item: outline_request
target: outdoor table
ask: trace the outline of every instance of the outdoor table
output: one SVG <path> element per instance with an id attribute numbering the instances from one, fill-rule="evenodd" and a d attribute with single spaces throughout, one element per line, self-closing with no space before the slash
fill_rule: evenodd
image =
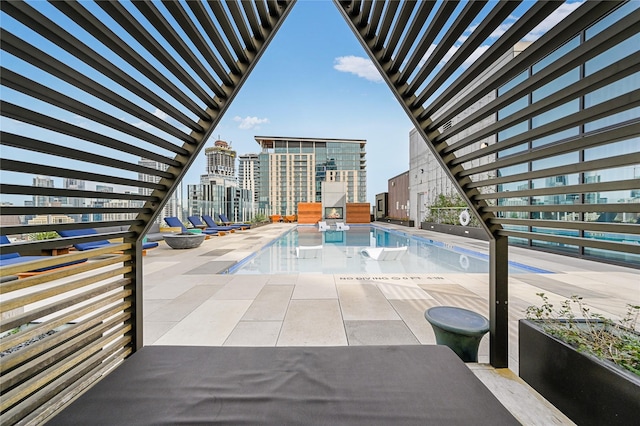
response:
<path id="1" fill-rule="evenodd" d="M 462 308 L 446 306 L 430 307 L 425 313 L 425 318 L 431 325 L 434 331 L 437 344 L 449 346 L 464 362 L 477 362 L 477 357 L 479 344 L 482 338 L 489 330 L 489 322 L 487 318 L 475 312 Z"/>

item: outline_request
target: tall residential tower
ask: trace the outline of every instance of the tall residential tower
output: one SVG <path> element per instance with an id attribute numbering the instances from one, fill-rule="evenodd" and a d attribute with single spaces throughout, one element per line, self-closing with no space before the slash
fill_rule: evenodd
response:
<path id="1" fill-rule="evenodd" d="M 322 202 L 322 181 L 333 182 L 345 182 L 346 190 L 346 202 L 353 203 L 366 202 L 366 140 L 276 137 L 256 136 L 255 140 L 262 147 L 259 155 L 260 175 L 258 180 L 259 208 L 273 214 L 289 215 L 297 213 L 297 205 L 301 202 Z"/>

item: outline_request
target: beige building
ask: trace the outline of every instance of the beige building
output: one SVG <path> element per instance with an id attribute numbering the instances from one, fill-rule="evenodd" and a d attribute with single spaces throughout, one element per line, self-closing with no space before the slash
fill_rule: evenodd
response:
<path id="1" fill-rule="evenodd" d="M 255 136 L 255 140 L 261 147 L 259 158 L 260 178 L 256 185 L 260 210 L 273 214 L 290 215 L 297 214 L 297 204 L 303 202 L 322 202 L 322 182 L 343 182 L 345 187 L 346 203 L 366 203 L 366 140 L 274 137 Z"/>

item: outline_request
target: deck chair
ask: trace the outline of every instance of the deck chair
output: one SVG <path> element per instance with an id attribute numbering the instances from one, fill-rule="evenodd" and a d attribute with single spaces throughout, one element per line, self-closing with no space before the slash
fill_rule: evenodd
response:
<path id="1" fill-rule="evenodd" d="M 225 232 L 235 232 L 235 228 L 230 226 L 223 226 L 217 225 L 214 221 L 212 225 L 207 222 L 206 224 L 202 222 L 199 216 L 188 216 L 188 219 L 194 227 L 205 230 L 213 230 L 218 231 L 219 235 L 224 235 Z"/>
<path id="2" fill-rule="evenodd" d="M 345 224 L 344 222 L 336 222 L 336 230 L 349 230 L 350 228 L 350 226 Z"/>
<path id="3" fill-rule="evenodd" d="M 246 229 L 250 229 L 251 225 L 250 224 L 242 223 L 234 223 L 228 219 L 226 215 L 221 213 L 217 216 L 219 217 L 221 222 L 226 226 L 233 226 L 239 228 Z"/>
<path id="4" fill-rule="evenodd" d="M 361 253 L 362 253 L 371 258 L 378 261 L 384 261 L 399 260 L 407 251 L 407 246 L 402 247 L 372 247 L 363 249 Z"/>
<path id="5" fill-rule="evenodd" d="M 73 244 L 74 248 L 79 251 L 83 251 L 98 248 L 105 248 L 105 247 L 118 245 L 118 243 L 112 243 L 106 240 L 99 240 L 90 242 Z M 86 229 L 64 230 L 55 231 L 62 237 L 72 237 L 99 234 L 94 228 L 84 228 Z M 142 248 L 143 252 L 147 250 L 158 246 L 158 242 L 144 242 Z"/>
<path id="6" fill-rule="evenodd" d="M 329 227 L 325 221 L 319 221 L 318 224 L 318 231 L 322 231 L 321 232 L 325 231 L 330 230 L 330 225 Z"/>
<path id="7" fill-rule="evenodd" d="M 231 232 L 234 232 L 234 230 L 241 230 L 246 229 L 241 226 L 230 225 L 226 226 L 222 225 L 218 225 L 212 217 L 213 216 L 207 215 L 202 215 L 203 220 L 209 228 L 214 229 L 225 228 L 230 228 Z"/>
<path id="8" fill-rule="evenodd" d="M 177 217 L 165 217 L 164 220 L 170 227 L 180 228 L 181 232 L 185 233 L 189 232 L 188 230 Z M 201 231 L 203 234 L 212 235 L 217 235 L 218 231 L 214 230 L 206 229 Z"/>
<path id="9" fill-rule="evenodd" d="M 0 253 L 0 267 L 8 266 L 26 262 L 51 258 L 51 256 L 22 256 L 18 253 L 12 252 L 10 253 Z M 66 262 L 42 268 L 32 270 L 27 272 L 31 273 L 40 273 L 81 263 L 86 261 L 88 259 L 80 259 L 74 261 Z M 9 238 L 5 235 L 0 235 L 0 246 L 10 244 Z"/>
<path id="10" fill-rule="evenodd" d="M 296 257 L 300 259 L 304 259 L 315 258 L 319 257 L 322 253 L 322 244 L 317 246 L 302 246 L 296 247 Z"/>

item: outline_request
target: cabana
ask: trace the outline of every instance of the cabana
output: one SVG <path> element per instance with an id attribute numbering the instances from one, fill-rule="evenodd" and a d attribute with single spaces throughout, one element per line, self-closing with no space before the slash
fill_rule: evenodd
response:
<path id="1" fill-rule="evenodd" d="M 332 348 L 283 352 L 278 348 L 143 348 L 143 291 L 142 240 L 210 139 L 296 3 L 290 0 L 235 2 L 2 2 L 3 90 L 1 115 L 12 125 L 2 129 L 2 195 L 26 197 L 28 205 L 2 205 L 2 235 L 30 235 L 77 228 L 81 222 L 96 221 L 95 227 L 127 225 L 127 230 L 110 234 L 123 240 L 119 254 L 80 265 L 82 275 L 68 274 L 74 284 L 39 293 L 37 285 L 51 286 L 44 276 L 3 283 L 2 314 L 25 308 L 35 298 L 46 307 L 4 318 L 1 331 L 18 330 L 0 339 L 1 350 L 19 348 L 3 358 L 0 424 L 42 423 L 102 377 L 107 377 L 77 400 L 77 409 L 62 410 L 58 423 L 88 424 L 99 418 L 114 423 L 167 421 L 208 423 L 217 412 L 222 422 L 247 419 L 259 422 L 290 420 L 332 422 L 342 413 L 348 420 L 391 423 L 401 418 L 400 407 L 419 423 L 513 423 L 467 374 L 465 365 L 435 348 L 389 348 L 387 356 L 375 348 Z M 577 256 L 637 264 L 640 246 L 623 238 L 638 236 L 637 178 L 632 169 L 638 164 L 637 73 L 638 56 L 632 47 L 640 18 L 636 2 L 584 1 L 555 20 L 561 2 L 484 2 L 334 1 L 335 6 L 431 153 L 488 237 L 490 270 L 487 279 L 491 366 L 504 369 L 509 363 L 509 238 L 532 249 L 560 247 Z M 55 248 L 59 241 L 43 239 L 3 247 L 3 253 L 25 253 Z M 52 338 L 32 341 L 35 335 L 73 322 Z M 530 32 L 540 36 L 527 48 L 513 49 Z M 117 247 L 106 246 L 71 255 L 88 257 Z M 214 385 L 231 393 L 220 400 L 211 397 Z M 249 391 L 233 386 L 253 374 Z M 619 222 L 600 215 L 635 218 L 633 222 Z M 356 388 L 341 388 L 341 378 L 354 381 Z M 12 275 L 12 266 L 0 268 L 0 276 Z M 65 187 L 54 186 L 53 178 L 66 180 Z M 264 388 L 280 384 L 284 394 Z M 76 186 L 81 180 L 91 182 L 91 187 Z M 20 327 L 41 320 L 37 328 Z M 621 236 L 617 241 L 596 235 Z M 253 410 L 262 401 L 267 410 Z M 77 241 L 100 237 L 78 236 Z"/>

